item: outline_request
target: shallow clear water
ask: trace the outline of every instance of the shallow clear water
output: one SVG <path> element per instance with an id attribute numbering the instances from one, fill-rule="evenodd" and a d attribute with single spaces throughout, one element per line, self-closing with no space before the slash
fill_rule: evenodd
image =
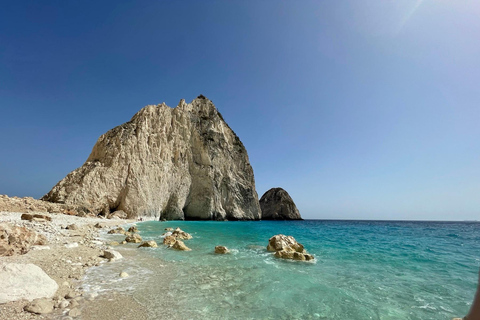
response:
<path id="1" fill-rule="evenodd" d="M 182 314 L 181 318 L 204 319 L 446 319 L 466 314 L 474 295 L 480 261 L 480 223 L 414 222 L 324 221 L 308 220 L 288 222 L 199 222 L 146 222 L 138 224 L 141 236 L 146 240 L 153 239 L 161 243 L 161 235 L 166 227 L 178 227 L 194 236 L 184 243 L 193 251 L 181 252 L 162 247 L 142 250 L 142 254 L 158 260 L 158 268 L 165 268 L 165 264 L 175 273 L 168 283 L 160 276 L 150 276 L 144 271 L 146 283 L 140 282 L 134 293 L 140 301 L 167 293 Z M 291 235 L 316 257 L 315 263 L 286 261 L 274 258 L 266 249 L 269 237 L 279 233 Z M 228 255 L 217 255 L 213 253 L 215 245 L 225 245 L 234 252 Z M 155 272 L 157 264 L 149 262 L 145 268 Z M 149 307 L 155 309 L 155 303 L 149 303 Z"/>

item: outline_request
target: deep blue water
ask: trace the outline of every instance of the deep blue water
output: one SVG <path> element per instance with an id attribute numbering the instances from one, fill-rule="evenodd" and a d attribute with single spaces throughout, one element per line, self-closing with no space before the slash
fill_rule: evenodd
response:
<path id="1" fill-rule="evenodd" d="M 195 319 L 418 319 L 449 319 L 455 316 L 463 316 L 467 313 L 475 292 L 480 262 L 480 224 L 472 222 L 397 222 L 375 221 L 335 221 L 307 220 L 302 221 L 220 222 L 196 221 L 146 222 L 138 224 L 141 236 L 147 240 L 154 239 L 160 244 L 162 240 L 161 235 L 166 227 L 178 227 L 192 234 L 194 238 L 184 242 L 193 251 L 181 252 L 162 247 L 144 250 L 148 255 L 170 263 L 175 269 L 176 275 L 166 290 L 186 314 Z M 275 258 L 266 248 L 270 237 L 279 233 L 292 236 L 316 257 L 315 263 L 286 261 Z M 234 252 L 228 255 L 217 255 L 213 253 L 215 245 L 225 245 Z M 155 279 L 150 279 L 148 286 L 156 287 Z"/>

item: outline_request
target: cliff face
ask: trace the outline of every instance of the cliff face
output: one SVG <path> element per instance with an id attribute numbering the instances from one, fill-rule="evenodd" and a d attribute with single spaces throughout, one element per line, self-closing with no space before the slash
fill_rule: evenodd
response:
<path id="1" fill-rule="evenodd" d="M 70 173 L 46 195 L 42 199 L 47 201 L 84 206 L 93 212 L 106 214 L 118 210 L 126 211 L 128 217 L 151 216 L 169 220 L 181 219 L 194 220 L 256 220 L 260 218 L 260 211 L 253 173 L 246 150 L 241 141 L 225 122 L 211 101 L 202 96 L 187 104 L 183 99 L 175 109 L 164 105 L 150 105 L 140 110 L 130 121 L 112 129 L 100 137 L 84 165 Z"/>
<path id="2" fill-rule="evenodd" d="M 281 188 L 272 188 L 263 195 L 260 200 L 260 205 L 262 213 L 262 220 L 303 220 L 293 200 L 288 193 L 288 192 Z"/>

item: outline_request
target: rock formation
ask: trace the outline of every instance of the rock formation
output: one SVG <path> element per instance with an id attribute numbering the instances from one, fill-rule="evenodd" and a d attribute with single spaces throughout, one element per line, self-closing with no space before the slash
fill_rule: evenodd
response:
<path id="1" fill-rule="evenodd" d="M 282 234 L 273 236 L 269 239 L 269 243 L 267 247 L 267 251 L 275 252 L 275 257 L 279 258 L 306 261 L 314 260 L 314 256 L 307 253 L 303 245 L 299 243 L 291 236 L 286 236 Z"/>
<path id="2" fill-rule="evenodd" d="M 299 212 L 295 204 L 289 194 L 284 189 L 280 188 L 272 188 L 263 195 L 260 200 L 260 205 L 262 214 L 261 219 L 264 220 L 302 220 Z"/>
<path id="3" fill-rule="evenodd" d="M 0 225 L 0 256 L 9 256 L 17 254 L 24 254 L 28 252 L 32 246 L 37 245 L 44 245 L 48 242 L 45 236 L 38 234 L 34 231 L 28 228 L 24 227 L 4 225 Z"/>
<path id="4" fill-rule="evenodd" d="M 121 209 L 131 218 L 138 216 L 154 216 L 161 219 L 173 220 L 178 219 L 201 220 L 258 220 L 260 216 L 258 197 L 255 188 L 253 171 L 245 148 L 240 140 L 223 119 L 211 101 L 201 95 L 188 104 L 182 99 L 176 108 L 171 108 L 163 103 L 159 105 L 150 105 L 142 109 L 129 121 L 109 131 L 100 137 L 83 166 L 70 173 L 62 180 L 46 195 L 42 199 L 47 201 L 88 208 L 91 212 L 106 215 Z"/>

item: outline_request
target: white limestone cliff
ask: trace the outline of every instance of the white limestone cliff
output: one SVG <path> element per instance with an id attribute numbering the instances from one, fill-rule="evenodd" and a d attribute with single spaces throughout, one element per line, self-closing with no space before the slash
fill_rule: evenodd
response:
<path id="1" fill-rule="evenodd" d="M 99 138 L 86 162 L 79 168 L 71 172 L 41 199 L 47 201 L 82 206 L 91 212 L 106 214 L 122 209 L 130 218 L 140 216 L 154 216 L 161 219 L 216 220 L 260 220 L 260 209 L 252 168 L 245 148 L 240 140 L 223 119 L 211 101 L 201 95 L 189 104 L 182 100 L 176 108 L 171 108 L 164 104 L 146 106 L 133 116 L 131 120 L 110 130 Z"/>

